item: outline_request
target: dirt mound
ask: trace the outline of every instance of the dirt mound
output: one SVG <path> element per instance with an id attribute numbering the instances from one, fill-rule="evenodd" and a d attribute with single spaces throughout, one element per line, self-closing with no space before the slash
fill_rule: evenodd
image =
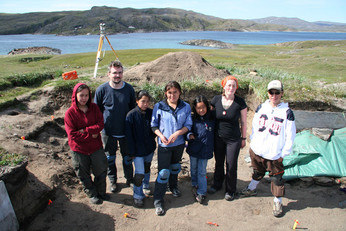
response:
<path id="1" fill-rule="evenodd" d="M 201 56 L 197 53 L 193 52 L 182 52 L 175 52 L 169 53 L 153 61 L 148 63 L 140 64 L 124 72 L 124 78 L 126 81 L 137 82 L 166 83 L 172 80 L 175 80 L 179 82 L 184 80 L 195 79 L 208 80 L 206 79 L 222 78 L 230 74 L 226 71 L 217 69 L 209 63 Z"/>

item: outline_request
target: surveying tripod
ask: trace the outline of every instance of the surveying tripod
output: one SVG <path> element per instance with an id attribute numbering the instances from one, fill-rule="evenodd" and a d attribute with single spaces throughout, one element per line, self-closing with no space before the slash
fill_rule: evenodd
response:
<path id="1" fill-rule="evenodd" d="M 93 77 L 96 78 L 99 63 L 102 59 L 100 57 L 102 49 L 103 43 L 104 43 L 104 39 L 105 37 L 110 46 L 112 50 L 116 57 L 116 60 L 120 60 L 119 59 L 116 54 L 115 51 L 112 46 L 107 36 L 106 37 L 105 28 L 105 23 L 100 23 L 100 36 L 98 48 L 97 53 L 95 65 L 95 68 Z"/>

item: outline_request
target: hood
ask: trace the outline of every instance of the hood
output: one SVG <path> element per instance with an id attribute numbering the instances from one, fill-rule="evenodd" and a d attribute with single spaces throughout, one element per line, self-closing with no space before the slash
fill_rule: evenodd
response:
<path id="1" fill-rule="evenodd" d="M 88 108 L 89 107 L 91 102 L 91 96 L 92 98 L 90 89 L 86 84 L 82 83 L 78 83 L 78 85 L 77 83 L 73 89 L 72 98 L 71 97 L 72 106 L 76 108 L 78 108 L 77 102 L 77 98 L 76 93 L 77 95 L 77 90 L 81 85 L 85 85 L 89 90 L 89 99 L 87 103 Z"/>

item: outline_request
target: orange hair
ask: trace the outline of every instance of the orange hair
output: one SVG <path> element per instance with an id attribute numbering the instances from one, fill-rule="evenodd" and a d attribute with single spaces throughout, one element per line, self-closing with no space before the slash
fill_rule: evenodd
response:
<path id="1" fill-rule="evenodd" d="M 226 84 L 228 80 L 234 80 L 236 82 L 237 90 L 239 88 L 238 81 L 238 79 L 236 77 L 232 76 L 228 76 L 224 78 L 221 82 L 222 87 L 224 87 Z"/>

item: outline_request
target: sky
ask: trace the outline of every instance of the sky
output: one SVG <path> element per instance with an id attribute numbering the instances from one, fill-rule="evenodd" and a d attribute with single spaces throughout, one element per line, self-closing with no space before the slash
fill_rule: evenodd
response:
<path id="1" fill-rule="evenodd" d="M 0 0 L 0 13 L 7 13 L 47 12 L 73 10 L 88 10 L 94 6 L 105 6 L 121 8 L 127 8 L 127 7 L 139 9 L 148 8 L 175 8 L 187 10 L 191 10 L 195 12 L 226 19 L 254 19 L 263 18 L 271 16 L 281 17 L 298 18 L 309 22 L 320 21 L 325 21 L 346 23 L 346 0 L 218 0 L 214 1 L 206 0 L 29 0 Z"/>

